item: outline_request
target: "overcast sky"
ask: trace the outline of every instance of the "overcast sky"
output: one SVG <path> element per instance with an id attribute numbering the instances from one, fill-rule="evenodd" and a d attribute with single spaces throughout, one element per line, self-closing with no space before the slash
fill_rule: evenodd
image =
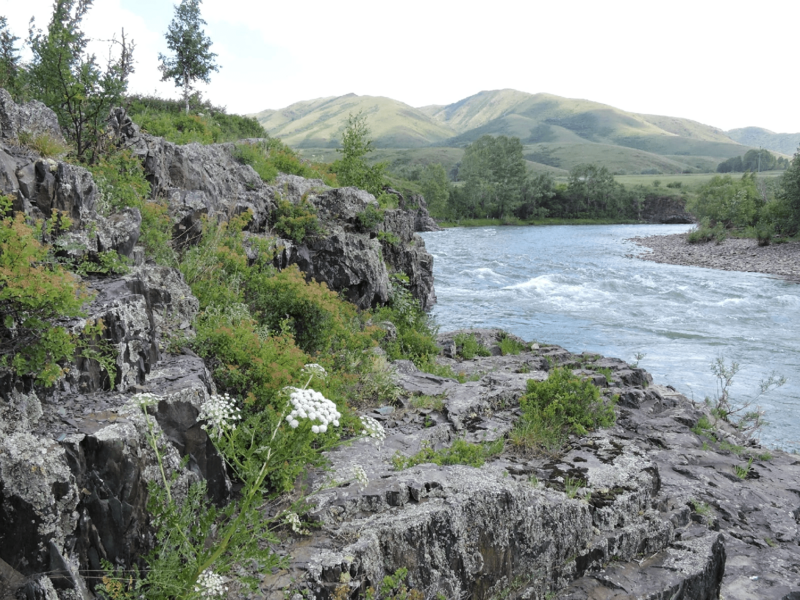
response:
<path id="1" fill-rule="evenodd" d="M 761 3 L 709 0 L 655 2 L 614 0 L 457 2 L 448 0 L 408 0 L 392 3 L 369 0 L 287 0 L 271 2 L 252 0 L 204 0 L 202 10 L 220 69 L 204 92 L 213 103 L 226 106 L 229 112 L 246 113 L 282 108 L 298 101 L 350 93 L 390 97 L 415 107 L 452 103 L 483 90 L 510 88 L 531 93 L 543 92 L 605 103 L 624 110 L 689 118 L 724 129 L 754 125 L 780 132 L 800 132 L 800 81 L 797 76 L 798 26 L 800 22 L 800 1 L 776 0 Z M 166 0 L 96 0 L 83 27 L 92 38 L 107 39 L 123 27 L 136 43 L 136 69 L 129 91 L 178 97 L 174 86 L 159 81 L 157 52 L 168 52 L 163 37 L 173 15 L 173 2 Z M 52 9 L 52 0 L 0 0 L 1 11 L 18 37 L 26 38 L 29 18 L 35 15 L 38 27 L 46 27 Z M 95 46 L 99 56 L 104 46 Z"/>

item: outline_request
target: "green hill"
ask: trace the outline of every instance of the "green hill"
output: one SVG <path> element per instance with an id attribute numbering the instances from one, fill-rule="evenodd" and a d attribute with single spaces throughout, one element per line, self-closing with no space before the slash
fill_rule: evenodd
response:
<path id="1" fill-rule="evenodd" d="M 742 144 L 753 147 L 760 147 L 792 157 L 800 148 L 800 133 L 775 133 L 769 130 L 757 127 L 745 127 L 747 128 L 734 129 L 726 132 L 730 138 Z"/>
<path id="2" fill-rule="evenodd" d="M 366 117 L 376 147 L 393 148 L 417 148 L 427 146 L 451 137 L 455 132 L 445 125 L 435 122 L 419 110 L 397 101 L 382 97 L 360 96 L 351 94 L 341 97 L 324 98 L 297 103 L 280 110 L 268 110 L 253 115 L 272 136 L 281 138 L 284 143 L 296 148 L 337 148 L 349 115 L 362 111 Z"/>
<path id="3" fill-rule="evenodd" d="M 620 173 L 675 173 L 713 170 L 723 160 L 744 154 L 752 144 L 737 142 L 720 129 L 682 118 L 632 113 L 593 101 L 565 98 L 545 93 L 533 94 L 506 89 L 482 92 L 446 106 L 435 105 L 415 108 L 389 98 L 353 95 L 324 98 L 294 104 L 281 110 L 268 110 L 254 115 L 269 133 L 306 154 L 326 155 L 337 146 L 349 114 L 361 111 L 366 116 L 375 148 L 405 152 L 401 160 L 426 164 L 435 153 L 430 148 L 462 148 L 486 134 L 519 137 L 526 148 L 526 156 L 533 169 L 561 172 L 581 163 L 593 162 Z M 391 163 L 401 157 L 380 154 Z M 451 153 L 446 156 L 449 164 L 455 155 Z"/>

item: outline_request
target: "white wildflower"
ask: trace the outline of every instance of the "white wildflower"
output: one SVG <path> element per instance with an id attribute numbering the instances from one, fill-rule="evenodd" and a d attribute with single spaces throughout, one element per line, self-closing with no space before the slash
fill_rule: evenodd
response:
<path id="1" fill-rule="evenodd" d="M 314 363 L 304 365 L 301 372 L 305 374 L 315 376 L 323 379 L 327 376 L 327 372 L 321 365 Z"/>
<path id="2" fill-rule="evenodd" d="M 290 427 L 297 428 L 302 420 L 308 419 L 312 424 L 311 430 L 314 434 L 325 433 L 329 425 L 338 426 L 341 415 L 334 402 L 325 398 L 321 393 L 311 389 L 303 389 L 291 388 L 290 399 L 293 409 L 285 418 Z"/>
<path id="3" fill-rule="evenodd" d="M 290 525 L 293 531 L 302 535 L 308 535 L 310 534 L 309 530 L 302 527 L 302 524 L 297 514 L 293 512 L 288 512 L 283 520 Z"/>
<path id="4" fill-rule="evenodd" d="M 356 480 L 363 488 L 367 487 L 369 480 L 367 475 L 364 469 L 361 465 L 355 465 L 352 469 L 352 478 Z"/>
<path id="5" fill-rule="evenodd" d="M 205 569 L 198 577 L 194 589 L 196 593 L 200 594 L 201 598 L 218 598 L 224 596 L 228 590 L 224 583 L 223 577 L 215 573 L 209 569 Z"/>
<path id="6" fill-rule="evenodd" d="M 138 393 L 133 396 L 133 401 L 141 407 L 145 408 L 149 406 L 157 404 L 160 397 L 148 392 L 149 393 Z"/>
<path id="7" fill-rule="evenodd" d="M 227 430 L 232 430 L 236 428 L 236 423 L 241 417 L 240 409 L 236 405 L 235 401 L 227 394 L 222 395 L 224 396 L 212 395 L 206 403 L 202 406 L 197 420 L 204 420 L 208 423 L 201 425 L 201 428 L 207 431 L 211 429 L 212 435 L 216 435 L 217 439 L 221 437 L 223 432 Z"/>
<path id="8" fill-rule="evenodd" d="M 367 436 L 375 440 L 376 445 L 380 445 L 387 436 L 383 427 L 378 421 L 371 417 L 367 416 L 361 416 L 360 419 L 363 428 L 361 432 L 361 436 Z"/>

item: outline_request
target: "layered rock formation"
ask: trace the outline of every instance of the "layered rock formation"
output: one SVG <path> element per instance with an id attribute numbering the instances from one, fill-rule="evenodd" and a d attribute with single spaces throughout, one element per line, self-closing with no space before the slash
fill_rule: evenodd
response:
<path id="1" fill-rule="evenodd" d="M 691 431 L 706 413 L 672 389 L 652 384 L 650 375 L 621 361 L 588 354 L 574 355 L 557 346 L 537 346 L 516 356 L 499 356 L 499 331 L 475 331 L 494 356 L 466 361 L 439 359 L 475 381 L 464 383 L 420 372 L 409 364 L 398 364 L 398 382 L 407 396 L 402 408 L 380 407 L 370 415 L 382 421 L 388 436 L 379 448 L 366 439 L 331 453 L 332 470 L 315 481 L 326 488 L 312 496 L 309 518 L 322 524 L 308 539 L 288 540 L 284 549 L 293 556 L 292 567 L 265 582 L 266 598 L 282 599 L 285 588 L 306 589 L 314 598 L 353 597 L 402 567 L 409 570 L 408 586 L 424 592 L 424 598 L 561 598 L 568 599 L 647 598 L 755 598 L 792 600 L 800 590 L 800 498 L 797 491 L 800 463 L 795 456 L 736 446 L 743 442 L 729 426 L 719 423 L 715 434 L 730 445 L 720 445 Z M 426 443 L 438 450 L 457 440 L 491 441 L 508 434 L 519 414 L 519 400 L 529 379 L 542 380 L 553 365 L 567 366 L 602 386 L 604 397 L 620 396 L 616 427 L 570 439 L 563 454 L 531 456 L 507 443 L 506 452 L 482 467 L 422 465 L 398 472 L 391 458 L 416 453 Z M 420 395 L 440 399 L 441 408 L 414 409 L 411 399 Z M 370 478 L 365 487 L 350 475 L 358 465 Z M 735 470 L 749 465 L 744 477 Z M 340 485 L 330 486 L 331 473 Z M 441 338 L 445 348 L 453 336 Z"/>

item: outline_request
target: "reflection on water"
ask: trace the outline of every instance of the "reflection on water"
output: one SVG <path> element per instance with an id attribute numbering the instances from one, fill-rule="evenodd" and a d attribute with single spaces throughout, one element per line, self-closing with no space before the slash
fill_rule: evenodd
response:
<path id="1" fill-rule="evenodd" d="M 428 250 L 435 256 L 435 286 L 439 302 L 432 313 L 443 331 L 465 327 L 500 327 L 526 339 L 561 345 L 572 352 L 591 351 L 632 361 L 637 352 L 646 354 L 640 365 L 649 370 L 657 383 L 669 384 L 698 402 L 716 391 L 709 364 L 718 356 L 741 363 L 732 391 L 735 399 L 755 396 L 759 382 L 775 371 L 790 379 L 786 386 L 759 400 L 771 424 L 762 436 L 764 443 L 800 450 L 800 322 L 800 286 L 764 275 L 658 264 L 625 257 L 642 251 L 626 237 L 683 232 L 689 226 L 621 225 L 617 226 L 570 226 L 455 229 L 423 234 Z"/>

